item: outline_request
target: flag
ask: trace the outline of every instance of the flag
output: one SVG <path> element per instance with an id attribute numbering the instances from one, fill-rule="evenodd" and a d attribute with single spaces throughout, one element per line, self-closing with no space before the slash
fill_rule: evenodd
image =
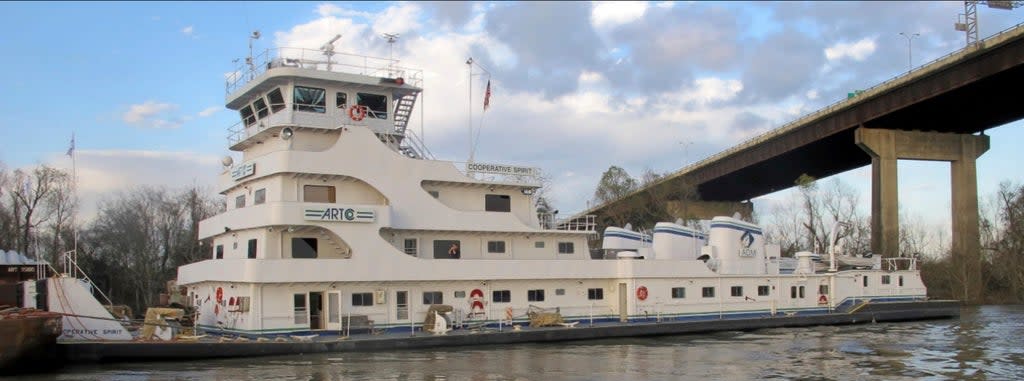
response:
<path id="1" fill-rule="evenodd" d="M 71 140 L 69 149 L 67 151 L 66 155 L 68 156 L 72 156 L 75 148 L 75 144 L 74 135 L 73 133 Z"/>
<path id="2" fill-rule="evenodd" d="M 489 102 L 491 94 L 491 87 L 490 80 L 488 80 L 484 97 L 483 110 L 487 110 L 489 106 Z"/>

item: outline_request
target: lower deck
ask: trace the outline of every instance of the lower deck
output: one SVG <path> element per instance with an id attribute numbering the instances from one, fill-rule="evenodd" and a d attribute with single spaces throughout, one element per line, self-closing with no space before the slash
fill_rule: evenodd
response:
<path id="1" fill-rule="evenodd" d="M 356 334 L 348 336 L 327 332 L 312 336 L 281 335 L 272 339 L 252 339 L 237 335 L 217 335 L 210 333 L 198 340 L 158 342 L 130 341 L 83 342 L 65 343 L 61 345 L 66 358 L 73 362 L 164 360 L 178 360 L 356 351 L 390 350 L 477 345 L 499 345 L 532 342 L 550 342 L 645 336 L 688 334 L 708 332 L 828 325 L 859 324 L 881 322 L 955 318 L 960 316 L 960 304 L 955 301 L 916 301 L 912 302 L 870 302 L 851 312 L 841 312 L 734 318 L 725 317 L 698 321 L 654 321 L 626 323 L 614 322 L 581 322 L 573 326 L 504 328 L 457 329 L 440 336 L 419 331 Z"/>

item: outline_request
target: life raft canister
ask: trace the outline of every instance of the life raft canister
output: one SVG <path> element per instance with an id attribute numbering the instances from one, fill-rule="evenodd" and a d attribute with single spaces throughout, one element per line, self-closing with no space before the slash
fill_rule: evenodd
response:
<path id="1" fill-rule="evenodd" d="M 647 299 L 648 295 L 648 290 L 645 286 L 641 286 L 637 289 L 636 294 L 638 299 L 642 301 Z"/>

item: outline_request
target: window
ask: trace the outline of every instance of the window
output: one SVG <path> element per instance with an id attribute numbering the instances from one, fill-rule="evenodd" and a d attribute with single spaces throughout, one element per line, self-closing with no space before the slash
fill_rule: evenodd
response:
<path id="1" fill-rule="evenodd" d="M 247 254 L 247 258 L 252 259 L 256 258 L 257 256 L 257 239 L 250 239 L 248 241 Z"/>
<path id="2" fill-rule="evenodd" d="M 433 291 L 429 292 L 423 292 L 423 305 L 443 304 L 443 296 L 442 292 L 438 291 Z"/>
<path id="3" fill-rule="evenodd" d="M 528 290 L 528 301 L 533 302 L 541 302 L 545 300 L 545 291 L 542 289 L 535 290 Z"/>
<path id="4" fill-rule="evenodd" d="M 805 286 L 799 286 L 798 289 L 799 298 L 805 298 Z"/>
<path id="5" fill-rule="evenodd" d="M 702 290 L 702 297 L 707 298 L 711 298 L 715 297 L 715 288 L 713 287 L 703 287 Z"/>
<path id="6" fill-rule="evenodd" d="M 255 191 L 254 196 L 254 205 L 257 205 L 265 203 L 266 199 L 266 190 L 265 188 L 263 189 L 259 189 Z"/>
<path id="7" fill-rule="evenodd" d="M 371 118 L 382 119 L 387 119 L 388 97 L 385 95 L 362 93 L 357 93 L 357 105 L 364 106 L 367 108 L 367 116 Z"/>
<path id="8" fill-rule="evenodd" d="M 561 254 L 573 254 L 574 252 L 574 243 L 572 242 L 559 242 L 558 245 L 558 253 Z"/>
<path id="9" fill-rule="evenodd" d="M 292 239 L 292 258 L 317 258 L 317 238 L 304 238 L 296 237 Z"/>
<path id="10" fill-rule="evenodd" d="M 494 212 L 510 212 L 511 210 L 510 196 L 504 195 L 487 194 L 485 197 L 485 211 Z"/>
<path id="11" fill-rule="evenodd" d="M 307 202 L 336 203 L 335 192 L 335 186 L 309 185 L 305 185 L 303 188 L 303 200 Z"/>
<path id="12" fill-rule="evenodd" d="M 511 294 L 509 290 L 497 290 L 492 292 L 492 301 L 495 303 L 509 303 L 511 300 Z"/>
<path id="13" fill-rule="evenodd" d="M 266 102 L 261 96 L 253 104 L 253 108 L 256 110 L 257 118 L 261 119 L 266 117 L 270 113 L 267 107 Z"/>
<path id="14" fill-rule="evenodd" d="M 829 293 L 829 286 L 827 285 L 819 285 L 818 295 L 828 295 Z"/>
<path id="15" fill-rule="evenodd" d="M 536 241 L 534 245 L 536 249 L 537 248 L 544 248 L 545 246 L 545 242 L 543 241 Z"/>
<path id="16" fill-rule="evenodd" d="M 250 310 L 250 297 L 246 296 L 238 296 L 237 299 L 238 312 L 249 312 Z"/>
<path id="17" fill-rule="evenodd" d="M 770 290 L 769 286 L 758 286 L 758 296 L 768 296 L 770 292 Z"/>
<path id="18" fill-rule="evenodd" d="M 901 287 L 904 285 L 903 276 L 901 275 L 899 276 L 898 277 L 898 286 Z"/>
<path id="19" fill-rule="evenodd" d="M 342 92 L 338 92 L 337 94 L 336 92 L 336 107 L 343 110 L 347 108 L 347 94 Z"/>
<path id="20" fill-rule="evenodd" d="M 245 205 L 245 195 L 240 195 L 236 197 L 235 202 L 235 208 L 243 208 Z"/>
<path id="21" fill-rule="evenodd" d="M 413 256 L 417 256 L 418 246 L 418 240 L 415 238 L 405 238 L 403 245 L 403 249 L 406 254 Z"/>
<path id="22" fill-rule="evenodd" d="M 224 255 L 224 249 L 223 245 L 216 245 L 215 252 L 215 259 L 223 259 Z"/>
<path id="23" fill-rule="evenodd" d="M 429 194 L 435 199 L 439 197 L 439 192 L 437 191 L 428 191 L 428 195 Z"/>
<path id="24" fill-rule="evenodd" d="M 280 88 L 277 88 L 268 93 L 267 97 L 270 103 L 270 108 L 272 113 L 275 113 L 285 108 L 285 104 L 283 96 Z"/>
<path id="25" fill-rule="evenodd" d="M 560 288 L 555 290 L 555 295 L 557 296 L 561 296 L 565 295 L 565 290 Z"/>
<path id="26" fill-rule="evenodd" d="M 797 287 L 795 286 L 791 286 L 791 299 L 796 299 L 797 295 Z"/>
<path id="27" fill-rule="evenodd" d="M 675 287 L 671 289 L 671 295 L 673 299 L 681 299 L 685 298 L 686 293 L 685 292 L 685 288 L 683 287 Z"/>
<path id="28" fill-rule="evenodd" d="M 325 89 L 295 86 L 293 94 L 293 110 L 323 113 L 325 112 Z"/>
<path id="29" fill-rule="evenodd" d="M 890 275 L 882 275 L 881 278 L 881 284 L 886 285 L 891 284 L 891 280 Z"/>
<path id="30" fill-rule="evenodd" d="M 591 288 L 589 289 L 588 290 L 588 300 L 603 300 L 603 288 Z"/>
<path id="31" fill-rule="evenodd" d="M 791 299 L 801 298 L 805 298 L 805 286 L 791 286 Z"/>
<path id="32" fill-rule="evenodd" d="M 466 291 L 455 291 L 453 294 L 455 298 L 465 298 Z"/>
<path id="33" fill-rule="evenodd" d="M 373 306 L 373 293 L 352 293 L 352 306 Z"/>
<path id="34" fill-rule="evenodd" d="M 461 244 L 459 240 L 435 240 L 433 244 L 433 258 L 438 259 L 457 259 L 461 258 Z"/>
<path id="35" fill-rule="evenodd" d="M 868 277 L 867 275 L 863 275 L 863 287 L 867 287 L 868 285 Z"/>
<path id="36" fill-rule="evenodd" d="M 488 253 L 505 253 L 505 241 L 488 241 Z"/>
<path id="37" fill-rule="evenodd" d="M 739 297 L 743 296 L 743 290 L 742 286 L 732 286 L 731 289 L 731 296 L 735 297 Z"/>
<path id="38" fill-rule="evenodd" d="M 306 294 L 294 294 L 293 298 L 294 324 L 307 324 L 306 307 Z"/>
<path id="39" fill-rule="evenodd" d="M 252 107 L 247 105 L 239 110 L 240 115 L 246 126 L 249 126 L 255 124 L 256 120 Z"/>

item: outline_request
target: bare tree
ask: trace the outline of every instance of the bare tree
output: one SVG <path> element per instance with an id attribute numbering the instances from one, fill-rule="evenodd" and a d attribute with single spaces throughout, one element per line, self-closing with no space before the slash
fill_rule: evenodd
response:
<path id="1" fill-rule="evenodd" d="M 70 191 L 70 179 L 68 174 L 60 170 L 45 165 L 41 165 L 30 171 L 18 170 L 14 172 L 13 181 L 9 182 L 8 190 L 14 204 L 15 224 L 19 232 L 15 246 L 19 251 L 27 255 L 35 255 L 40 258 L 35 245 L 38 232 L 33 230 L 42 226 L 53 218 L 60 206 L 61 201 Z"/>

